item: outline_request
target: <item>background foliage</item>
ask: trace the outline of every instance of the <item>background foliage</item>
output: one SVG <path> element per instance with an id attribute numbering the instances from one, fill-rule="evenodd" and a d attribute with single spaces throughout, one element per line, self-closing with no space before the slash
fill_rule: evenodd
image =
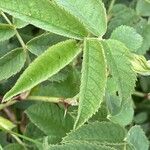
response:
<path id="1" fill-rule="evenodd" d="M 149 150 L 150 128 L 150 64 L 148 60 L 150 59 L 150 0 L 56 0 L 27 0 L 24 2 L 21 0 L 4 0 L 0 2 L 0 107 L 0 150 L 20 150 L 24 149 L 55 150 L 112 150 Z"/>

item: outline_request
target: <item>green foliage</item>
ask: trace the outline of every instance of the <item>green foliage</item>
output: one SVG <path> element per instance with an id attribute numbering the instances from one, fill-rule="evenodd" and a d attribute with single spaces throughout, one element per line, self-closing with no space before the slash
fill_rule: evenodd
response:
<path id="1" fill-rule="evenodd" d="M 83 57 L 82 70 L 81 84 L 79 96 L 79 103 L 78 115 L 76 120 L 75 125 L 76 128 L 80 126 L 90 118 L 98 109 L 103 100 L 103 97 L 105 93 L 105 90 L 107 78 L 106 59 L 105 60 L 104 50 L 99 40 L 95 39 L 86 39 L 84 42 L 84 48 L 83 53 L 84 53 Z"/>
<path id="2" fill-rule="evenodd" d="M 0 59 L 0 80 L 6 79 L 10 77 L 20 71 L 21 69 L 24 65 L 26 58 L 25 53 L 22 48 L 18 48 L 14 50 L 13 50 L 2 57 Z"/>
<path id="3" fill-rule="evenodd" d="M 149 52 L 150 48 L 150 4 L 149 0 L 122 0 L 118 1 L 112 0 L 34 0 L 26 0 L 25 3 L 21 0 L 1 0 L 0 3 L 0 150 L 32 150 L 118 150 L 149 150 L 150 124 L 150 103 L 149 99 L 150 85 L 150 56 Z"/>
<path id="4" fill-rule="evenodd" d="M 51 47 L 42 55 L 35 60 L 21 76 L 20 78 L 12 89 L 5 95 L 4 100 L 5 101 L 9 100 L 10 99 L 14 96 L 21 93 L 22 92 L 24 92 L 30 89 L 43 81 L 48 79 L 50 77 L 55 74 L 69 63 L 78 55 L 81 50 L 81 49 L 77 44 L 76 42 L 72 40 L 68 40 L 68 41 L 60 43 Z M 55 63 L 56 62 L 58 63 Z"/>
<path id="5" fill-rule="evenodd" d="M 83 1 L 78 0 L 74 1 L 76 0 L 54 0 L 57 4 L 61 6 L 68 11 L 73 15 L 77 17 L 86 27 L 89 31 L 95 35 L 100 36 L 104 35 L 106 31 L 107 26 L 106 13 L 104 6 L 104 5 L 101 1 L 95 0 L 81 0 Z"/>
<path id="6" fill-rule="evenodd" d="M 120 26 L 114 30 L 111 35 L 111 38 L 119 41 L 125 44 L 128 49 L 134 52 L 136 52 L 138 48 L 140 48 L 142 44 L 142 39 L 141 35 L 137 34 L 135 29 L 127 26 Z M 131 41 L 133 42 L 130 42 Z"/>
<path id="7" fill-rule="evenodd" d="M 0 41 L 4 41 L 10 38 L 15 35 L 15 31 L 13 30 L 13 26 L 5 24 L 0 24 Z"/>
<path id="8" fill-rule="evenodd" d="M 66 12 L 62 9 L 56 5 L 52 2 L 47 0 L 41 0 L 37 2 L 36 0 L 32 0 L 32 3 L 30 0 L 26 0 L 26 4 L 22 3 L 22 0 L 15 1 L 13 0 L 5 0 L 0 2 L 0 8 L 4 11 L 14 16 L 15 17 L 20 19 L 26 22 L 28 22 L 36 26 L 48 31 L 62 35 L 78 39 L 80 39 L 87 35 L 87 32 L 81 23 L 73 16 Z"/>
<path id="9" fill-rule="evenodd" d="M 139 0 L 137 3 L 136 10 L 139 15 L 144 16 L 150 16 L 150 1 L 148 0 Z"/>
<path id="10" fill-rule="evenodd" d="M 148 149 L 149 147 L 149 142 L 144 134 L 144 133 L 140 126 L 135 126 L 131 128 L 128 133 L 126 140 L 127 141 L 131 144 L 133 145 L 134 149 L 139 150 L 144 149 Z"/>
<path id="11" fill-rule="evenodd" d="M 51 46 L 57 44 L 59 42 L 66 40 L 66 38 L 61 36 L 55 35 L 57 34 L 45 33 L 47 34 L 43 34 L 39 36 L 34 38 L 27 43 L 27 47 L 31 53 L 32 53 L 38 56 L 41 54 Z"/>

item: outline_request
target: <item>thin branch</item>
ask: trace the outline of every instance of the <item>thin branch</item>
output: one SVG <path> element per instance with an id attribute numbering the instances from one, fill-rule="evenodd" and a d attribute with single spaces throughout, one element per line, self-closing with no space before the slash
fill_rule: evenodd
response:
<path id="1" fill-rule="evenodd" d="M 17 97 L 5 103 L 1 104 L 0 105 L 0 110 L 1 110 L 16 103 L 20 101 L 37 101 L 42 102 L 57 103 L 61 103 L 68 106 L 77 106 L 78 104 L 77 99 L 79 98 L 76 96 L 72 98 L 68 98 L 64 99 L 66 98 L 55 97 L 39 96 L 29 96 L 23 99 L 22 100 L 20 96 L 17 96 Z"/>
<path id="2" fill-rule="evenodd" d="M 107 13 L 109 14 L 113 7 L 116 1 L 117 0 L 111 0 Z"/>

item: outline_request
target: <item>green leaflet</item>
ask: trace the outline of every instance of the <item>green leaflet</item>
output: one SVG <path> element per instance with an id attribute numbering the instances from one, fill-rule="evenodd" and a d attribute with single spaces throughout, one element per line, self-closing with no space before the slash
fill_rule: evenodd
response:
<path id="1" fill-rule="evenodd" d="M 106 145 L 118 143 L 123 143 L 123 141 L 126 135 L 126 132 L 123 127 L 120 126 L 120 125 L 109 122 L 94 122 L 86 125 L 84 125 L 76 130 L 75 130 L 71 132 L 64 138 L 63 139 L 63 143 L 76 142 L 84 142 L 84 141 L 92 143 L 102 144 Z"/>
<path id="2" fill-rule="evenodd" d="M 134 149 L 137 150 L 148 150 L 149 148 L 149 142 L 142 129 L 140 126 L 133 126 L 129 131 L 126 138 L 126 141 L 132 145 L 133 145 Z"/>
<path id="3" fill-rule="evenodd" d="M 88 33 L 87 32 L 83 25 L 73 16 L 65 11 L 66 10 L 62 9 L 56 5 L 52 1 L 48 0 L 26 0 L 24 5 L 23 1 L 22 3 L 22 0 L 2 0 L 4 1 L 0 1 L 0 9 L 8 13 L 13 16 L 38 27 L 51 32 L 69 37 L 78 39 L 82 39 L 83 37 L 87 36 Z"/>
<path id="4" fill-rule="evenodd" d="M 86 143 L 70 143 L 72 144 L 58 145 L 53 145 L 49 146 L 49 149 L 47 148 L 49 150 L 116 150 L 118 149 L 114 149 L 114 148 L 101 145 Z"/>
<path id="5" fill-rule="evenodd" d="M 138 49 L 139 48 L 141 47 L 143 39 L 141 35 L 137 33 L 135 29 L 131 27 L 123 25 L 118 27 L 112 32 L 111 37 L 111 39 L 114 39 L 119 41 L 125 44 L 128 49 L 134 52 L 136 52 Z"/>
<path id="6" fill-rule="evenodd" d="M 101 103 L 102 103 L 104 94 L 105 94 L 105 89 L 107 77 L 107 70 L 105 57 L 103 48 L 99 40 L 97 39 L 85 39 L 84 44 L 84 51 L 83 58 L 82 71 L 81 84 L 79 98 L 79 102 L 78 115 L 74 127 L 77 128 L 86 122 L 99 108 Z"/>
<path id="7" fill-rule="evenodd" d="M 28 116 L 31 121 L 32 122 L 42 131 L 47 135 L 51 136 L 52 137 L 58 137 L 58 139 L 60 139 L 68 132 L 72 129 L 73 125 L 73 119 L 68 113 L 65 118 L 64 115 L 64 111 L 56 105 L 55 104 L 42 103 L 38 104 L 35 104 L 28 108 L 26 112 Z"/>
<path id="8" fill-rule="evenodd" d="M 30 52 L 38 56 L 40 55 L 45 51 L 51 46 L 58 43 L 59 42 L 66 40 L 68 38 L 65 38 L 65 37 L 50 33 L 45 33 L 41 35 L 36 37 L 31 40 L 26 44 L 28 49 L 29 49 Z"/>
<path id="9" fill-rule="evenodd" d="M 117 106 L 119 105 L 115 104 L 115 101 L 118 101 L 119 103 L 119 99 L 116 95 L 116 97 L 112 95 L 109 95 L 109 98 L 107 95 L 107 103 L 109 111 L 109 113 L 107 117 L 109 120 L 115 123 L 117 123 L 123 126 L 125 126 L 131 123 L 133 119 L 134 113 L 133 104 L 132 99 L 129 99 L 122 101 L 121 105 Z"/>
<path id="10" fill-rule="evenodd" d="M 54 0 L 57 4 L 61 6 L 71 13 L 73 15 L 77 17 L 85 25 L 87 29 L 95 35 L 100 36 L 104 35 L 106 31 L 107 27 L 107 22 L 106 11 L 103 3 L 99 0 L 65 0 Z"/>
<path id="11" fill-rule="evenodd" d="M 108 40 L 103 42 L 103 46 L 106 52 L 106 56 L 108 64 L 109 70 L 109 75 L 115 83 L 115 90 L 116 90 L 114 94 L 118 93 L 119 98 L 123 101 L 129 99 L 134 90 L 136 78 L 136 75 L 132 69 L 132 65 L 130 61 L 129 56 L 131 55 L 127 48 L 121 42 L 114 40 Z"/>
<path id="12" fill-rule="evenodd" d="M 13 23 L 16 28 L 22 28 L 28 25 L 29 23 L 23 21 L 17 18 L 13 18 Z"/>
<path id="13" fill-rule="evenodd" d="M 0 116 L 0 129 L 3 130 L 3 129 L 6 130 L 12 130 L 15 126 L 13 123 L 6 119 Z"/>
<path id="14" fill-rule="evenodd" d="M 48 79 L 50 77 L 55 74 L 64 67 L 68 64 L 80 53 L 81 49 L 76 42 L 77 41 L 71 40 L 67 40 L 69 41 L 62 42 L 49 48 L 49 49 L 40 56 L 32 63 L 30 65 L 24 72 L 20 77 L 13 88 L 4 96 L 4 101 L 6 101 L 10 99 L 14 96 L 21 93 L 31 89 L 32 88 L 43 81 Z"/>
<path id="15" fill-rule="evenodd" d="M 24 50 L 22 48 L 18 48 L 16 49 L 11 51 L 2 57 L 0 59 L 0 80 L 6 79 L 19 72 L 24 65 L 26 58 Z"/>
<path id="16" fill-rule="evenodd" d="M 142 16 L 148 16 L 149 18 L 150 14 L 150 1 L 148 0 L 138 0 L 136 8 L 137 14 L 138 14 Z"/>
<path id="17" fill-rule="evenodd" d="M 0 41 L 4 41 L 14 36 L 15 34 L 15 32 L 13 26 L 6 24 L 0 24 Z"/>
<path id="18" fill-rule="evenodd" d="M 150 23 L 146 25 L 145 25 L 141 35 L 142 35 L 144 40 L 142 46 L 139 48 L 138 53 L 143 54 L 147 53 L 145 52 L 149 50 L 150 46 Z"/>

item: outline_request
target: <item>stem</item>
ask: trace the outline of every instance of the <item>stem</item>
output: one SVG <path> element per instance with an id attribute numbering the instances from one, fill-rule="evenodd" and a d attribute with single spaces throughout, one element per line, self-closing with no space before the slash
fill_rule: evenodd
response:
<path id="1" fill-rule="evenodd" d="M 53 97 L 39 96 L 28 96 L 26 100 L 39 101 L 47 102 L 58 103 L 62 101 L 62 99 L 61 98 Z"/>
<path id="2" fill-rule="evenodd" d="M 7 130 L 3 128 L 3 132 L 4 131 L 12 135 L 14 135 L 23 139 L 27 141 L 31 142 L 35 144 L 41 145 L 41 143 L 30 138 L 23 135 L 17 133 L 10 130 Z"/>
<path id="3" fill-rule="evenodd" d="M 147 95 L 147 93 L 143 93 L 138 91 L 136 91 L 132 94 L 139 97 L 146 97 Z"/>
<path id="4" fill-rule="evenodd" d="M 16 103 L 19 101 L 16 100 L 11 100 L 5 103 L 1 104 L 0 105 L 0 110 L 1 110 Z"/>
<path id="5" fill-rule="evenodd" d="M 111 0 L 107 13 L 109 14 L 112 9 L 114 5 L 116 0 Z"/>

